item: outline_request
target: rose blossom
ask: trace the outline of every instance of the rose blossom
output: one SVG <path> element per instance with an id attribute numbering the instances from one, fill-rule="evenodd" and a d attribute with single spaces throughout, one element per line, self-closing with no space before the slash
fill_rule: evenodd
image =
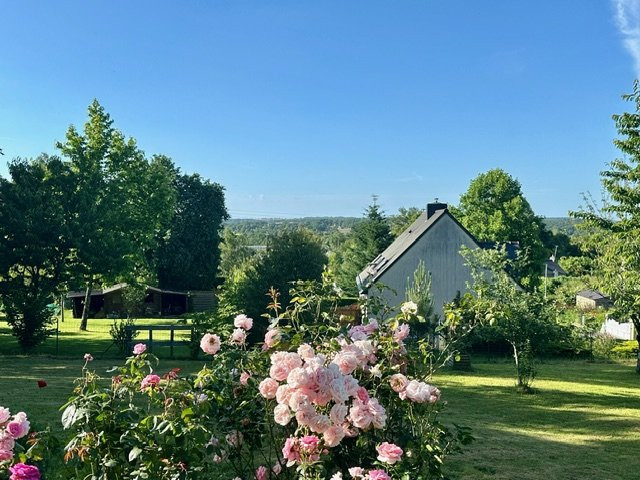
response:
<path id="1" fill-rule="evenodd" d="M 154 374 L 149 374 L 151 375 L 148 375 L 142 380 L 141 385 L 141 390 L 143 390 L 147 388 L 153 388 L 157 386 L 160 382 L 160 380 L 161 380 L 159 376 Z"/>
<path id="2" fill-rule="evenodd" d="M 225 436 L 225 438 L 228 444 L 234 447 L 238 447 L 242 444 L 243 440 L 243 436 L 242 433 L 236 430 L 234 430 Z"/>
<path id="3" fill-rule="evenodd" d="M 239 314 L 241 315 L 237 315 L 234 319 L 234 326 L 237 328 L 241 328 L 247 331 L 251 329 L 253 325 L 253 319 L 248 317 L 244 314 Z"/>
<path id="4" fill-rule="evenodd" d="M 377 459 L 382 462 L 393 464 L 400 460 L 403 453 L 402 449 L 396 445 L 386 442 L 384 442 L 379 445 L 376 448 L 378 455 Z"/>
<path id="5" fill-rule="evenodd" d="M 13 417 L 12 421 L 7 424 L 7 430 L 11 436 L 15 439 L 21 438 L 25 436 L 29 431 L 30 427 L 30 423 L 27 419 L 27 415 L 23 412 L 19 412 Z"/>
<path id="6" fill-rule="evenodd" d="M 340 372 L 346 375 L 352 373 L 357 367 L 359 363 L 357 357 L 355 353 L 351 351 L 339 351 L 333 359 L 332 363 L 338 366 L 340 370 Z"/>
<path id="7" fill-rule="evenodd" d="M 133 351 L 134 355 L 140 355 L 144 353 L 147 349 L 147 346 L 143 343 L 139 343 L 134 346 Z"/>
<path id="8" fill-rule="evenodd" d="M 331 426 L 323 432 L 323 438 L 325 446 L 330 447 L 335 447 L 341 442 L 345 435 L 344 429 L 338 425 Z"/>
<path id="9" fill-rule="evenodd" d="M 10 410 L 4 407 L 0 407 L 0 424 L 2 424 L 6 423 L 9 419 L 11 415 Z"/>
<path id="10" fill-rule="evenodd" d="M 14 454 L 12 450 L 5 450 L 1 448 L 0 449 L 0 462 L 1 462 L 13 459 Z"/>
<path id="11" fill-rule="evenodd" d="M 264 398 L 271 399 L 275 397 L 279 386 L 278 382 L 268 377 L 261 381 L 258 388 L 260 393 Z"/>
<path id="12" fill-rule="evenodd" d="M 302 358 L 306 360 L 310 360 L 311 359 L 315 356 L 315 352 L 313 348 L 309 345 L 305 343 L 305 344 L 300 345 L 297 350 L 298 355 Z"/>
<path id="13" fill-rule="evenodd" d="M 264 340 L 263 350 L 273 347 L 279 343 L 282 337 L 281 333 L 276 327 L 267 331 L 265 335 Z"/>
<path id="14" fill-rule="evenodd" d="M 348 469 L 348 471 L 352 478 L 356 479 L 363 478 L 365 474 L 365 470 L 363 468 L 359 467 L 353 467 Z"/>
<path id="15" fill-rule="evenodd" d="M 419 403 L 434 403 L 440 398 L 440 393 L 437 388 L 423 382 L 420 382 L 416 380 L 412 380 L 408 383 L 404 393 L 409 400 Z"/>
<path id="16" fill-rule="evenodd" d="M 248 385 L 248 381 L 251 376 L 248 372 L 245 372 L 243 371 L 240 376 L 240 383 L 245 386 Z"/>
<path id="17" fill-rule="evenodd" d="M 283 426 L 288 424 L 292 417 L 292 413 L 287 405 L 278 404 L 274 409 L 274 421 L 278 424 Z"/>
<path id="18" fill-rule="evenodd" d="M 334 424 L 338 424 L 338 425 L 343 423 L 348 412 L 348 407 L 343 404 L 334 404 L 330 411 L 329 415 L 331 420 Z"/>
<path id="19" fill-rule="evenodd" d="M 231 343 L 238 345 L 242 345 L 245 343 L 247 334 L 246 335 L 246 331 L 241 328 L 237 328 L 233 330 L 231 337 Z"/>
<path id="20" fill-rule="evenodd" d="M 267 480 L 268 476 L 268 472 L 267 468 L 263 465 L 257 468 L 255 474 L 255 479 L 258 480 Z"/>
<path id="21" fill-rule="evenodd" d="M 286 440 L 282 450 L 283 457 L 287 460 L 287 466 L 291 466 L 300 459 L 299 450 L 297 440 L 295 437 L 290 437 L 286 439 Z"/>
<path id="22" fill-rule="evenodd" d="M 401 312 L 405 315 L 416 315 L 417 313 L 418 307 L 416 303 L 412 301 L 407 301 L 409 302 L 404 302 L 401 307 Z"/>
<path id="23" fill-rule="evenodd" d="M 8 469 L 11 473 L 10 480 L 40 480 L 41 476 L 39 471 L 37 467 L 31 465 L 27 465 L 23 463 L 18 463 Z"/>
<path id="24" fill-rule="evenodd" d="M 410 326 L 407 324 L 402 324 L 398 326 L 398 327 L 395 331 L 393 336 L 397 343 L 401 342 L 409 336 L 410 330 Z"/>
<path id="25" fill-rule="evenodd" d="M 201 349 L 206 353 L 212 355 L 216 354 L 219 350 L 221 345 L 220 338 L 218 335 L 212 334 L 205 334 L 202 338 L 200 344 Z"/>
<path id="26" fill-rule="evenodd" d="M 85 353 L 83 359 L 84 357 L 85 362 L 90 362 L 94 360 L 93 356 L 89 353 Z"/>
<path id="27" fill-rule="evenodd" d="M 370 470 L 367 475 L 366 479 L 369 480 L 391 480 L 391 478 L 387 473 L 386 471 L 379 469 L 375 469 L 377 470 Z"/>
<path id="28" fill-rule="evenodd" d="M 389 382 L 391 387 L 396 393 L 400 393 L 406 389 L 408 382 L 407 377 L 402 374 L 398 373 L 393 375 L 389 378 Z"/>
<path id="29" fill-rule="evenodd" d="M 343 476 L 341 472 L 337 472 L 329 479 L 332 480 L 343 480 Z"/>

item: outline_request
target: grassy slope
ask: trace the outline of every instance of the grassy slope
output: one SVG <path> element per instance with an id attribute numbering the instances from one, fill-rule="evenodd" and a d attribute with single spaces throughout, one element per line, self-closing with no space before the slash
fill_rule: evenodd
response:
<path id="1" fill-rule="evenodd" d="M 538 480 L 635 479 L 640 471 L 640 380 L 630 365 L 571 362 L 558 362 L 541 365 L 535 385 L 540 391 L 534 395 L 522 395 L 514 390 L 510 364 L 476 364 L 473 373 L 441 373 L 435 380 L 448 404 L 446 420 L 472 427 L 477 441 L 467 447 L 464 454 L 450 457 L 447 462 L 453 477 L 461 480 L 506 479 Z M 60 424 L 58 408 L 70 395 L 73 380 L 80 372 L 82 361 L 45 358 L 0 357 L 0 404 L 27 411 L 38 426 Z M 163 360 L 161 364 L 161 373 L 176 365 L 187 371 L 196 371 L 204 362 L 175 361 Z M 97 360 L 91 365 L 103 373 L 115 361 Z M 38 389 L 36 383 L 40 377 L 49 382 L 46 388 Z"/>

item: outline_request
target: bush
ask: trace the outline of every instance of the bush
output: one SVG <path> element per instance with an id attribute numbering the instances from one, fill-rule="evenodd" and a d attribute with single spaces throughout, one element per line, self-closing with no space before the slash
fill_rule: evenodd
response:
<path id="1" fill-rule="evenodd" d="M 638 352 L 638 342 L 635 340 L 631 340 L 627 341 L 619 342 L 611 350 L 611 354 L 616 357 L 621 358 L 637 358 Z"/>
<path id="2" fill-rule="evenodd" d="M 157 359 L 139 348 L 107 383 L 87 367 L 90 357 L 63 414 L 63 426 L 72 434 L 65 446 L 66 470 L 56 473 L 63 478 L 172 479 L 266 479 L 310 480 L 352 478 L 401 479 L 443 479 L 442 465 L 447 456 L 472 439 L 467 428 L 456 426 L 452 429 L 440 423 L 439 416 L 445 406 L 436 387 L 428 384 L 432 352 L 424 342 L 413 341 L 409 326 L 419 320 L 410 307 L 393 317 L 370 318 L 366 324 L 342 323 L 335 311 L 341 297 L 329 281 L 319 285 L 308 282 L 296 284 L 289 308 L 281 310 L 275 292 L 271 292 L 270 325 L 261 348 L 250 348 L 246 342 L 247 332 L 252 331 L 254 320 L 239 314 L 218 331 L 205 334 L 199 345 L 212 361 L 194 376 L 181 377 L 175 368 L 159 375 Z"/>
<path id="3" fill-rule="evenodd" d="M 606 360 L 610 360 L 613 356 L 612 350 L 617 346 L 618 342 L 614 337 L 608 334 L 604 333 L 596 333 L 594 337 L 593 344 L 593 354 L 596 359 Z"/>
<path id="4" fill-rule="evenodd" d="M 133 318 L 127 318 L 120 320 L 114 320 L 110 329 L 110 334 L 113 342 L 117 347 L 120 354 L 125 354 L 135 338 L 139 335 L 138 331 L 127 330 L 127 327 L 134 326 L 135 322 Z"/>

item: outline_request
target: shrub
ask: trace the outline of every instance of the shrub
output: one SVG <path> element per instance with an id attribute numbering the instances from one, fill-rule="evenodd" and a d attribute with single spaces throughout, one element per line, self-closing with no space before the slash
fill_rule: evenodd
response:
<path id="1" fill-rule="evenodd" d="M 604 333 L 596 333 L 593 340 L 593 354 L 595 358 L 605 360 L 609 360 L 613 357 L 612 351 L 616 346 L 619 342 L 614 337 L 608 334 Z"/>
<path id="2" fill-rule="evenodd" d="M 127 318 L 120 320 L 114 320 L 110 329 L 110 333 L 113 343 L 117 346 L 118 350 L 121 354 L 124 354 L 132 343 L 135 338 L 139 335 L 139 331 L 132 331 L 127 329 L 126 327 L 135 326 L 135 321 L 131 318 Z"/>
<path id="3" fill-rule="evenodd" d="M 368 319 L 364 324 L 342 323 L 336 313 L 340 294 L 328 283 L 300 282 L 291 293 L 291 305 L 282 312 L 276 292 L 271 292 L 269 328 L 260 348 L 250 348 L 245 341 L 255 322 L 242 314 L 219 330 L 203 335 L 199 346 L 212 360 L 194 376 L 182 377 L 176 369 L 158 374 L 158 359 L 139 348 L 107 383 L 88 368 L 89 356 L 73 395 L 64 407 L 63 425 L 72 434 L 65 447 L 67 464 L 63 478 L 174 479 L 293 479 L 308 480 L 354 478 L 407 480 L 445 478 L 441 468 L 447 455 L 472 439 L 467 428 L 444 426 L 438 419 L 444 407 L 439 389 L 429 384 L 431 351 L 425 343 L 411 340 L 409 327 L 418 320 L 414 308 L 404 308 L 395 316 Z"/>
<path id="4" fill-rule="evenodd" d="M 611 349 L 611 354 L 619 358 L 637 358 L 638 352 L 638 342 L 634 340 L 619 342 Z"/>

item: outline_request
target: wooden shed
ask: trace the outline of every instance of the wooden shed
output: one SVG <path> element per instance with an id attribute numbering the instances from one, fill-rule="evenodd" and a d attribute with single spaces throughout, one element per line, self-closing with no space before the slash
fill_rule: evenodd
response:
<path id="1" fill-rule="evenodd" d="M 601 307 L 607 308 L 612 304 L 609 298 L 600 292 L 596 290 L 584 290 L 577 293 L 576 298 L 576 305 L 579 309 L 584 310 L 592 310 Z"/>

